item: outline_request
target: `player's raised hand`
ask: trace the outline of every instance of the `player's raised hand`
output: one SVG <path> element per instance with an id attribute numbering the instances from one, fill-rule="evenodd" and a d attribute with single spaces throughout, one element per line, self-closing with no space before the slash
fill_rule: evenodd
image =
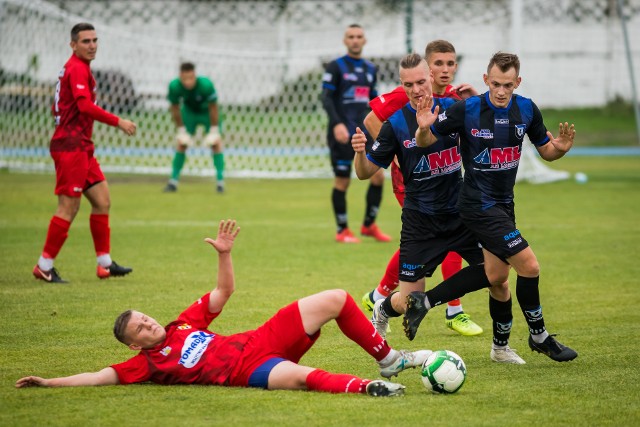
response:
<path id="1" fill-rule="evenodd" d="M 358 153 L 359 152 L 364 152 L 366 148 L 367 137 L 366 136 L 362 130 L 358 127 L 357 126 L 356 131 L 356 132 L 351 139 L 351 142 L 353 150 Z"/>
<path id="2" fill-rule="evenodd" d="M 569 125 L 568 122 L 559 124 L 559 134 L 557 138 L 554 138 L 550 131 L 547 131 L 547 135 L 549 138 L 551 143 L 559 152 L 564 153 L 568 152 L 571 148 L 574 142 L 575 135 L 576 133 L 574 124 Z"/>
<path id="3" fill-rule="evenodd" d="M 428 129 L 435 121 L 438 115 L 439 110 L 439 106 L 436 106 L 432 112 L 433 98 L 430 94 L 429 96 L 425 96 L 418 100 L 416 110 L 416 118 L 418 125 L 420 129 Z"/>
<path id="4" fill-rule="evenodd" d="M 452 87 L 451 90 L 453 92 L 457 95 L 463 100 L 469 98 L 469 97 L 478 95 L 477 90 L 471 85 L 467 83 L 463 83 Z"/>
<path id="5" fill-rule="evenodd" d="M 227 253 L 231 251 L 234 241 L 240 230 L 240 227 L 236 227 L 236 221 L 229 219 L 227 220 L 221 220 L 219 226 L 217 237 L 215 240 L 211 238 L 205 238 L 204 241 L 212 246 L 220 253 Z"/>
<path id="6" fill-rule="evenodd" d="M 122 130 L 124 133 L 130 136 L 135 135 L 137 127 L 137 126 L 134 122 L 124 119 L 120 118 L 118 122 L 118 128 Z"/>

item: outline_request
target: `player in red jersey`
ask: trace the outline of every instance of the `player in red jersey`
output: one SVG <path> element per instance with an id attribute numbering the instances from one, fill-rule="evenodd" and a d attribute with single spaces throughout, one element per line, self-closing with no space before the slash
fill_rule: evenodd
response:
<path id="1" fill-rule="evenodd" d="M 209 293 L 204 295 L 164 328 L 154 319 L 140 312 L 129 310 L 119 315 L 114 326 L 114 334 L 120 341 L 139 354 L 124 362 L 112 365 L 96 372 L 51 379 L 29 376 L 18 380 L 15 387 L 40 386 L 54 387 L 127 384 L 149 381 L 161 384 L 194 384 L 255 387 L 270 389 L 311 390 L 335 393 L 364 393 L 374 396 L 388 396 L 404 394 L 404 386 L 382 380 L 369 380 L 346 374 L 336 374 L 297 364 L 300 359 L 318 339 L 322 325 L 334 319 L 343 334 L 355 342 L 378 362 L 381 376 L 389 378 L 408 368 L 420 366 L 432 352 L 427 349 L 413 352 L 393 350 L 377 332 L 349 294 L 339 289 L 326 291 L 300 299 L 281 309 L 269 320 L 257 329 L 227 336 L 222 336 L 207 329 L 210 323 L 218 317 L 235 289 L 235 284 L 231 253 L 239 229 L 234 220 L 220 221 L 217 239 L 204 239 L 218 252 L 218 267 L 217 286 Z"/>
<path id="2" fill-rule="evenodd" d="M 67 283 L 59 275 L 53 264 L 67 237 L 69 229 L 80 207 L 80 197 L 84 194 L 91 204 L 90 228 L 97 257 L 97 276 L 102 279 L 112 276 L 122 276 L 130 273 L 133 269 L 120 266 L 110 258 L 110 234 L 109 219 L 110 197 L 108 186 L 99 164 L 94 155 L 94 145 L 92 139 L 93 124 L 95 120 L 117 127 L 130 137 L 136 133 L 136 124 L 107 112 L 96 105 L 96 84 L 89 65 L 95 58 L 97 50 L 97 38 L 95 28 L 89 23 L 79 23 L 72 28 L 70 45 L 73 53 L 59 74 L 52 111 L 54 115 L 56 128 L 50 143 L 50 152 L 55 164 L 56 174 L 56 184 L 55 193 L 58 197 L 57 209 L 50 222 L 43 251 L 33 271 L 35 277 L 50 283 Z"/>
<path id="3" fill-rule="evenodd" d="M 451 85 L 458 65 L 454 46 L 446 40 L 435 40 L 426 45 L 425 56 L 433 77 L 432 88 L 434 98 L 452 98 L 458 100 L 477 94 L 474 88 L 468 84 Z M 379 96 L 371 100 L 369 104 L 372 110 L 365 119 L 364 123 L 372 137 L 376 138 L 383 123 L 394 113 L 406 105 L 409 100 L 402 85 L 390 92 Z M 385 298 L 398 287 L 399 279 L 399 250 L 394 253 L 378 286 L 363 296 L 362 301 L 364 308 L 370 312 L 374 312 L 375 302 Z M 460 299 L 456 299 L 448 303 L 445 323 L 451 329 L 463 335 L 470 336 L 481 334 L 483 330 L 463 311 Z M 396 160 L 391 165 L 391 174 L 393 191 L 401 206 L 403 206 L 405 190 L 402 174 Z M 462 259 L 460 255 L 450 251 L 441 265 L 442 277 L 446 280 L 461 269 Z M 378 330 L 384 334 L 387 323 L 385 318 L 383 324 Z M 379 314 L 375 313 L 372 319 L 375 323 Z"/>

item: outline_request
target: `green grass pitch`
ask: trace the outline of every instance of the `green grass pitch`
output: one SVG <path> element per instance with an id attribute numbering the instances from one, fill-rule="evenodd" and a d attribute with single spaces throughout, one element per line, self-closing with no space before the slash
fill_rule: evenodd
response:
<path id="1" fill-rule="evenodd" d="M 217 264 L 214 251 L 201 240 L 215 234 L 219 219 L 236 218 L 242 228 L 234 250 L 237 291 L 211 329 L 223 335 L 256 327 L 289 301 L 324 289 L 345 288 L 359 301 L 362 294 L 376 285 L 398 243 L 400 210 L 387 184 L 379 219 L 380 227 L 394 236 L 394 242 L 385 245 L 368 240 L 357 246 L 336 245 L 330 203 L 331 180 L 228 180 L 228 193 L 217 196 L 211 181 L 185 178 L 177 194 L 161 194 L 165 177 L 109 175 L 112 198 L 112 255 L 120 264 L 135 267 L 132 276 L 100 282 L 95 276 L 95 260 L 88 224 L 89 206 L 85 199 L 56 265 L 69 285 L 48 285 L 33 279 L 30 272 L 42 248 L 48 222 L 55 209 L 54 176 L 0 172 L 0 425 L 267 425 L 317 426 L 460 425 L 465 426 L 640 425 L 640 371 L 638 367 L 639 281 L 640 157 L 594 158 L 569 157 L 556 162 L 557 168 L 588 173 L 588 184 L 571 181 L 542 185 L 519 184 L 515 189 L 518 226 L 535 251 L 542 267 L 541 294 L 547 328 L 579 352 L 578 360 L 560 364 L 528 351 L 526 325 L 515 301 L 511 344 L 528 363 L 522 366 L 500 366 L 489 359 L 491 337 L 486 290 L 465 296 L 463 306 L 486 331 L 478 337 L 460 337 L 445 328 L 443 306 L 429 313 L 413 343 L 404 338 L 399 318 L 393 321 L 388 340 L 395 348 L 451 349 L 463 357 L 468 369 L 467 382 L 457 395 L 433 395 L 425 391 L 417 371 L 404 372 L 396 379 L 407 386 L 406 397 L 375 400 L 365 396 L 198 386 L 142 385 L 59 389 L 14 389 L 16 379 L 31 374 L 47 377 L 97 370 L 135 355 L 111 336 L 114 317 L 127 308 L 141 309 L 165 324 L 214 285 Z M 303 359 L 301 363 L 331 371 L 352 373 L 368 378 L 378 378 L 376 365 L 365 352 L 341 335 L 335 324 L 328 324 L 316 346 Z M 363 213 L 366 184 L 354 179 L 348 198 L 351 228 L 358 229 Z"/>

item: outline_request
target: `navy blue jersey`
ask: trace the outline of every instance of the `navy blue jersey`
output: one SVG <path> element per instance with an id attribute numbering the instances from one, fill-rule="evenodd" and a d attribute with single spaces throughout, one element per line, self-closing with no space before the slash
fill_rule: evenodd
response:
<path id="1" fill-rule="evenodd" d="M 346 55 L 329 63 L 323 76 L 323 89 L 331 90 L 334 107 L 341 121 L 347 126 L 349 132 L 352 136 L 358 126 L 365 132 L 363 121 L 370 110 L 368 105 L 369 101 L 377 96 L 376 84 L 377 80 L 377 70 L 374 64 L 364 59 L 355 59 Z M 337 123 L 329 123 L 330 129 Z"/>
<path id="2" fill-rule="evenodd" d="M 415 134 L 418 127 L 416 120 L 416 110 L 408 103 L 394 114 L 383 124 L 377 139 L 366 157 L 376 165 L 386 168 L 397 155 L 405 186 L 404 208 L 415 210 L 429 215 L 457 213 L 456 205 L 461 183 L 461 160 L 458 143 L 458 134 L 452 134 L 442 137 L 434 144 L 426 148 L 416 147 Z M 450 98 L 434 98 L 434 107 L 439 104 L 442 109 L 457 102 Z"/>
<path id="3" fill-rule="evenodd" d="M 463 185 L 458 206 L 460 210 L 484 210 L 500 203 L 512 203 L 514 196 L 513 190 L 515 183 L 524 135 L 527 134 L 534 145 L 542 146 L 549 141 L 540 111 L 530 99 L 514 94 L 507 108 L 497 108 L 491 104 L 488 92 L 455 104 L 439 115 L 431 130 L 436 137 L 458 132 L 460 136 L 460 149 L 465 172 Z"/>

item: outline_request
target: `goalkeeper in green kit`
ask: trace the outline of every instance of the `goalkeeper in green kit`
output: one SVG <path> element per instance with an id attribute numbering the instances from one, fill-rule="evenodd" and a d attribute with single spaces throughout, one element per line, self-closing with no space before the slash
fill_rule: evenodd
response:
<path id="1" fill-rule="evenodd" d="M 205 134 L 203 141 L 204 145 L 211 147 L 213 163 L 216 171 L 218 193 L 224 193 L 224 157 L 220 130 L 219 113 L 217 101 L 217 94 L 214 84 L 209 78 L 196 75 L 194 63 L 181 63 L 179 77 L 169 83 L 168 97 L 172 119 L 177 128 L 177 149 L 173 160 L 171 177 L 163 192 L 176 192 L 181 171 L 185 163 L 187 147 L 194 145 L 194 138 L 198 125 L 203 125 Z"/>

